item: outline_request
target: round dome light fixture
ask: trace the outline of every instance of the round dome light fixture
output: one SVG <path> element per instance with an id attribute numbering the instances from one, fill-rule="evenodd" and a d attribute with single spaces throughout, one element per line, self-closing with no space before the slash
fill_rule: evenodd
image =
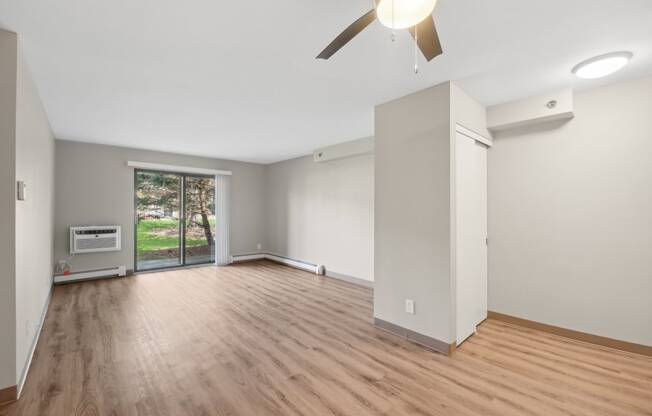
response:
<path id="1" fill-rule="evenodd" d="M 572 70 L 572 73 L 578 77 L 584 79 L 595 79 L 604 77 L 614 73 L 623 68 L 633 56 L 632 52 L 624 51 L 620 51 L 601 55 L 584 61 L 575 66 Z"/>
<path id="2" fill-rule="evenodd" d="M 431 15 L 435 7 L 437 0 L 380 0 L 377 5 L 376 10 L 377 18 L 383 25 L 392 29 L 403 29 L 415 26 Z"/>

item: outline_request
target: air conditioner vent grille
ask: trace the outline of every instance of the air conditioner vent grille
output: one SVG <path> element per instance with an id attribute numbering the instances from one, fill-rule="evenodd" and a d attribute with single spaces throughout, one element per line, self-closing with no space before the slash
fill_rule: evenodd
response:
<path id="1" fill-rule="evenodd" d="M 101 234 L 116 234 L 118 230 L 114 229 L 86 229 L 82 230 L 76 230 L 75 233 L 77 235 Z"/>
<path id="2" fill-rule="evenodd" d="M 116 244 L 116 240 L 114 237 L 108 238 L 99 238 L 79 240 L 78 239 L 76 249 L 79 250 L 98 249 L 107 248 L 115 248 Z"/>
<path id="3" fill-rule="evenodd" d="M 121 226 L 90 226 L 88 227 L 70 227 L 70 250 L 71 254 L 100 252 L 113 251 L 117 251 L 121 249 Z"/>

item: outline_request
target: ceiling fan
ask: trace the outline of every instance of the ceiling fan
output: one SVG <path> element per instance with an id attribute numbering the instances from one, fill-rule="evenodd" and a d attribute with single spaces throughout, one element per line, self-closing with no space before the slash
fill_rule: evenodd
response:
<path id="1" fill-rule="evenodd" d="M 364 29 L 377 19 L 385 26 L 394 29 L 408 29 L 425 58 L 429 61 L 443 53 L 432 15 L 437 0 L 374 0 L 374 8 L 358 19 L 341 33 L 318 55 L 316 59 L 328 59 Z"/>

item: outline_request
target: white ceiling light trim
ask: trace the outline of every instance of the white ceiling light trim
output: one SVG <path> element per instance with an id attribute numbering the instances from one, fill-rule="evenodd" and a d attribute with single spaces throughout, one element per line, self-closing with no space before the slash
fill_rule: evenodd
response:
<path id="1" fill-rule="evenodd" d="M 376 12 L 378 20 L 385 26 L 394 29 L 403 29 L 415 26 L 426 18 L 430 16 L 434 10 L 437 0 L 380 0 L 377 5 Z"/>
<path id="2" fill-rule="evenodd" d="M 632 52 L 624 51 L 619 52 L 615 52 L 602 55 L 581 62 L 572 69 L 572 73 L 583 79 L 595 79 L 604 77 L 612 74 L 623 68 L 633 56 Z"/>

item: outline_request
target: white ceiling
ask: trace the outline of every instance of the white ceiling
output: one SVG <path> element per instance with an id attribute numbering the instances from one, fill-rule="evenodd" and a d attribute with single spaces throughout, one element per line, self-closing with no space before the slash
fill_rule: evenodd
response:
<path id="1" fill-rule="evenodd" d="M 277 0 L 273 1 L 175 0 L 1 0 L 0 5 L 0 27 L 19 33 L 27 60 L 45 104 L 55 135 L 59 138 L 266 163 L 310 153 L 314 148 L 372 135 L 374 105 L 450 79 L 486 105 L 497 103 L 561 87 L 585 88 L 652 73 L 652 0 L 439 0 L 435 17 L 445 53 L 428 64 L 421 58 L 419 75 L 412 73 L 413 45 L 408 32 L 400 32 L 394 44 L 387 30 L 376 22 L 327 62 L 313 59 L 341 30 L 371 8 L 372 0 Z M 598 81 L 581 81 L 569 72 L 577 62 L 596 55 L 616 50 L 631 50 L 635 55 L 630 65 L 617 75 Z"/>

